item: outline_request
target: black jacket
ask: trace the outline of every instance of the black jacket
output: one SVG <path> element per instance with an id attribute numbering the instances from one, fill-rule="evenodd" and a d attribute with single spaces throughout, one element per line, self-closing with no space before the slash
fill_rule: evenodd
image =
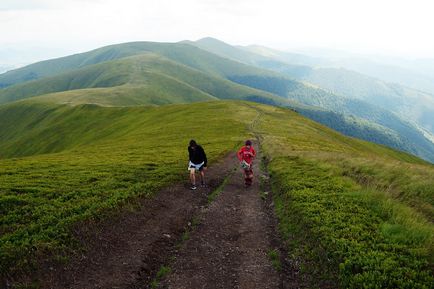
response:
<path id="1" fill-rule="evenodd" d="M 191 149 L 193 148 L 190 146 L 188 148 L 189 155 L 189 159 L 192 163 L 197 164 L 204 162 L 204 165 L 206 168 L 207 164 L 207 158 L 205 153 L 203 149 L 200 145 L 197 145 L 195 149 Z"/>

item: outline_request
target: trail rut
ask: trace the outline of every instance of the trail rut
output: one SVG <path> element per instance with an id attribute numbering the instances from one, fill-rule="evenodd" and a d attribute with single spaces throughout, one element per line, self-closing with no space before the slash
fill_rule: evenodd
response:
<path id="1" fill-rule="evenodd" d="M 234 152 L 230 154 L 210 168 L 207 173 L 209 187 L 191 191 L 186 182 L 173 185 L 163 190 L 153 198 L 141 200 L 139 209 L 134 212 L 126 212 L 117 217 L 89 227 L 85 227 L 76 234 L 84 245 L 86 250 L 82 255 L 76 256 L 66 265 L 57 264 L 49 268 L 42 268 L 36 274 L 41 288 L 69 288 L 74 289 L 97 288 L 148 288 L 155 287 L 156 274 L 163 265 L 170 269 L 170 273 L 159 281 L 158 288 L 244 288 L 248 289 L 261 288 L 301 288 L 297 282 L 286 271 L 284 261 L 282 272 L 273 267 L 269 252 L 281 246 L 277 231 L 270 199 L 266 203 L 261 197 L 260 178 L 265 176 L 260 167 L 261 152 L 257 146 L 258 155 L 253 167 L 255 178 L 252 186 L 245 189 L 242 175 Z M 220 194 L 209 204 L 208 195 L 219 187 Z M 197 222 L 198 226 L 190 226 L 194 218 Z"/>
<path id="2" fill-rule="evenodd" d="M 259 161 L 255 161 L 253 167 L 256 177 L 251 187 L 245 188 L 241 172 L 238 170 L 231 175 L 217 198 L 202 214 L 198 228 L 192 233 L 190 238 L 176 255 L 176 259 L 170 266 L 173 272 L 161 283 L 160 288 L 243 288 L 249 289 L 260 288 L 279 288 L 281 284 L 279 275 L 273 266 L 268 254 L 272 248 L 272 237 L 275 233 L 273 224 L 264 208 L 264 204 L 260 196 L 260 186 L 258 177 L 261 173 L 259 166 Z M 260 159 L 260 152 L 256 158 Z"/>

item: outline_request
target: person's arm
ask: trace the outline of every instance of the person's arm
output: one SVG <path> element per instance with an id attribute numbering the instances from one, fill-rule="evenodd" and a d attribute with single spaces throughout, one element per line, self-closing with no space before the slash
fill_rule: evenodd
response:
<path id="1" fill-rule="evenodd" d="M 252 157 L 255 158 L 256 156 L 256 152 L 252 146 Z"/>
<path id="2" fill-rule="evenodd" d="M 193 152 L 190 146 L 188 148 L 189 157 L 189 161 L 193 160 L 192 159 L 192 156 Z"/>
<path id="3" fill-rule="evenodd" d="M 204 167 L 207 167 L 207 157 L 205 152 L 203 148 L 202 149 L 203 156 L 204 162 Z"/>
<path id="4" fill-rule="evenodd" d="M 238 156 L 239 161 L 242 161 L 242 155 L 243 147 L 241 148 L 240 149 L 237 153 L 237 158 Z"/>

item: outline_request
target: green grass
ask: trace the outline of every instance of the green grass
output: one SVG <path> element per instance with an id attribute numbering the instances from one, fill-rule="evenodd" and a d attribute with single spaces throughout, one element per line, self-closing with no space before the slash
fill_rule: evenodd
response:
<path id="1" fill-rule="evenodd" d="M 85 65 L 78 65 L 73 69 L 66 69 L 54 74 L 43 74 L 44 77 L 10 86 L 0 90 L 0 103 L 4 103 L 50 93 L 67 91 L 79 89 L 116 87 L 128 84 L 134 87 L 140 86 L 142 98 L 155 91 L 162 92 L 155 94 L 160 97 L 167 98 L 167 102 L 188 102 L 193 101 L 199 96 L 207 98 L 214 97 L 225 99 L 230 98 L 245 99 L 252 96 L 265 98 L 275 102 L 288 103 L 285 99 L 269 93 L 231 82 L 227 79 L 229 75 L 250 74 L 260 75 L 265 74 L 273 75 L 273 73 L 226 59 L 186 44 L 136 43 L 143 50 L 138 50 L 128 57 L 123 54 L 121 58 L 108 59 L 102 58 L 100 62 L 90 62 Z M 122 50 L 133 44 L 125 44 L 124 47 L 120 44 L 117 49 Z M 25 71 L 32 70 L 32 65 L 21 70 Z M 188 99 L 188 94 L 193 94 L 193 99 Z M 58 62 L 66 61 L 68 59 L 59 59 Z M 20 70 L 14 72 L 19 74 Z"/>
<path id="2" fill-rule="evenodd" d="M 302 260 L 300 270 L 312 274 L 314 280 L 337 280 L 337 286 L 348 288 L 367 287 L 428 288 L 432 284 L 433 226 L 434 167 L 411 155 L 341 135 L 290 110 L 244 102 L 217 101 L 182 105 L 170 105 L 159 107 L 102 107 L 94 105 L 57 105 L 40 102 L 24 102 L 1 107 L 1 150 L 3 154 L 0 160 L 0 264 L 2 276 L 21 270 L 31 270 L 40 256 L 66 255 L 77 248 L 70 229 L 83 220 L 104 219 L 109 214 L 127 206 L 134 206 L 136 198 L 152 196 L 162 187 L 188 178 L 186 167 L 188 142 L 192 137 L 204 146 L 211 164 L 248 137 L 259 136 L 262 141 L 262 149 L 270 161 L 268 166 L 274 191 L 273 195 L 282 232 L 286 236 L 292 259 Z"/>
<path id="3" fill-rule="evenodd" d="M 396 149 L 412 153 L 424 159 L 434 163 L 434 145 L 414 125 L 410 124 L 408 120 L 415 122 L 429 130 L 434 120 L 434 103 L 428 94 L 400 86 L 396 84 L 387 83 L 348 70 L 331 68 L 314 68 L 307 66 L 294 65 L 299 60 L 309 63 L 313 60 L 301 55 L 283 53 L 278 51 L 265 48 L 256 48 L 245 49 L 233 46 L 212 38 L 206 38 L 190 43 L 215 54 L 247 64 L 268 69 L 279 73 L 278 75 L 250 74 L 242 74 L 229 77 L 232 81 L 276 94 L 309 106 L 322 107 L 325 111 L 297 108 L 299 112 L 310 118 L 347 135 L 389 146 Z"/>
<path id="4" fill-rule="evenodd" d="M 429 260 L 434 228 L 426 220 L 411 209 L 376 191 L 365 190 L 349 180 L 334 174 L 328 166 L 294 157 L 274 160 L 271 166 L 275 182 L 276 200 L 278 216 L 283 220 L 281 227 L 287 237 L 292 236 L 295 240 L 292 252 L 315 266 L 310 266 L 309 272 L 321 277 L 322 272 L 329 272 L 329 279 L 339 278 L 339 284 L 345 288 L 375 287 L 382 288 L 427 288 L 433 281 Z M 289 165 L 292 170 L 285 170 Z"/>
<path id="5" fill-rule="evenodd" d="M 19 84 L 0 90 L 0 103 L 8 102 L 31 98 L 35 101 L 56 103 L 60 104 L 65 103 L 73 105 L 92 103 L 107 106 L 134 106 L 146 104 L 153 104 L 157 105 L 179 103 L 187 103 L 223 99 L 243 99 L 248 100 L 254 98 L 263 102 L 284 105 L 288 105 L 292 103 L 286 99 L 270 93 L 238 84 L 213 74 L 208 74 L 156 54 L 150 53 L 144 53 L 138 55 L 87 66 L 55 76 L 32 81 Z"/>
<path id="6" fill-rule="evenodd" d="M 235 167 L 233 171 L 233 172 L 225 178 L 221 185 L 216 188 L 212 193 L 208 195 L 208 204 L 212 203 L 222 191 L 227 183 L 230 177 L 234 172 L 236 169 Z"/>
<path id="7" fill-rule="evenodd" d="M 0 104 L 34 97 L 38 101 L 75 105 L 94 103 L 106 106 L 120 106 L 157 105 L 226 99 L 239 99 L 286 107 L 293 107 L 306 116 L 348 135 L 385 145 L 417 155 L 427 160 L 434 161 L 434 145 L 415 127 L 403 121 L 393 114 L 358 100 L 348 99 L 294 80 L 282 74 L 228 59 L 186 43 L 168 43 L 135 42 L 108 46 L 84 53 L 38 63 L 0 75 Z M 220 49 L 243 59 L 242 55 L 251 53 L 220 43 Z M 310 107 L 313 105 L 319 106 L 327 110 Z M 209 48 L 212 44 L 204 46 Z"/>
<path id="8" fill-rule="evenodd" d="M 71 226 L 82 220 L 104 218 L 104 212 L 115 210 L 138 197 L 146 197 L 155 194 L 160 188 L 173 182 L 187 179 L 187 146 L 190 139 L 194 138 L 205 148 L 211 164 L 225 154 L 246 137 L 250 111 L 246 108 L 243 112 L 231 104 L 220 102 L 185 105 L 172 105 L 159 108 L 148 107 L 124 108 L 107 108 L 87 105 L 75 107 L 63 106 L 51 108 L 51 113 L 44 113 L 40 118 L 29 116 L 34 122 L 21 128 L 23 135 L 29 134 L 28 145 L 22 148 L 29 157 L 0 159 L 0 266 L 2 274 L 32 267 L 33 260 L 40 255 L 64 251 L 74 243 L 70 234 Z M 20 151 L 13 151 L 16 156 Z M 45 107 L 39 107 L 43 112 Z"/>
<path id="9" fill-rule="evenodd" d="M 238 62 L 223 58 L 191 45 L 183 43 L 132 42 L 107 46 L 87 52 L 50 60 L 40 62 L 0 75 L 0 88 L 10 86 L 16 84 L 48 77 L 65 73 L 88 66 L 98 64 L 105 62 L 148 53 L 154 53 L 205 73 L 226 78 L 227 76 L 252 73 L 252 70 L 260 74 L 270 74 L 270 72 L 262 69 L 242 64 Z"/>
<path id="10" fill-rule="evenodd" d="M 160 281 L 164 278 L 169 274 L 171 273 L 171 268 L 166 266 L 161 266 L 161 267 L 157 273 L 156 277 L 151 283 L 151 288 L 158 288 Z"/>
<path id="11" fill-rule="evenodd" d="M 325 280 L 337 282 L 336 286 L 347 288 L 429 288 L 434 280 L 432 270 L 434 229 L 432 222 L 434 191 L 434 167 L 406 154 L 357 140 L 344 137 L 314 123 L 301 122 L 299 116 L 277 109 L 260 109 L 262 115 L 255 131 L 263 136 L 263 147 L 270 161 L 269 165 L 277 214 L 280 221 L 280 229 L 287 240 L 292 259 L 302 260 L 300 270 L 314 277 L 314 286 Z"/>
<path id="12" fill-rule="evenodd" d="M 273 249 L 269 251 L 268 254 L 267 254 L 271 261 L 273 266 L 277 272 L 282 270 L 282 264 L 281 264 L 279 251 L 277 249 Z"/>

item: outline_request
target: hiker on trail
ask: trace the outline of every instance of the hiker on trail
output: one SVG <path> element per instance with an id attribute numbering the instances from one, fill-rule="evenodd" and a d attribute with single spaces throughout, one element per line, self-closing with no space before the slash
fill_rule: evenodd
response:
<path id="1" fill-rule="evenodd" d="M 237 154 L 238 159 L 240 160 L 242 169 L 243 169 L 244 173 L 245 186 L 247 187 L 251 186 L 251 185 L 253 181 L 253 177 L 252 162 L 256 155 L 256 153 L 253 147 L 252 148 L 252 143 L 249 139 L 245 142 L 245 146 L 241 147 Z"/>
<path id="2" fill-rule="evenodd" d="M 196 190 L 196 177 L 195 172 L 199 170 L 201 177 L 201 186 L 205 188 L 205 177 L 204 173 L 206 169 L 207 165 L 207 158 L 202 146 L 198 145 L 195 140 L 191 140 L 188 148 L 189 156 L 189 162 L 188 169 L 190 172 L 191 189 Z"/>

